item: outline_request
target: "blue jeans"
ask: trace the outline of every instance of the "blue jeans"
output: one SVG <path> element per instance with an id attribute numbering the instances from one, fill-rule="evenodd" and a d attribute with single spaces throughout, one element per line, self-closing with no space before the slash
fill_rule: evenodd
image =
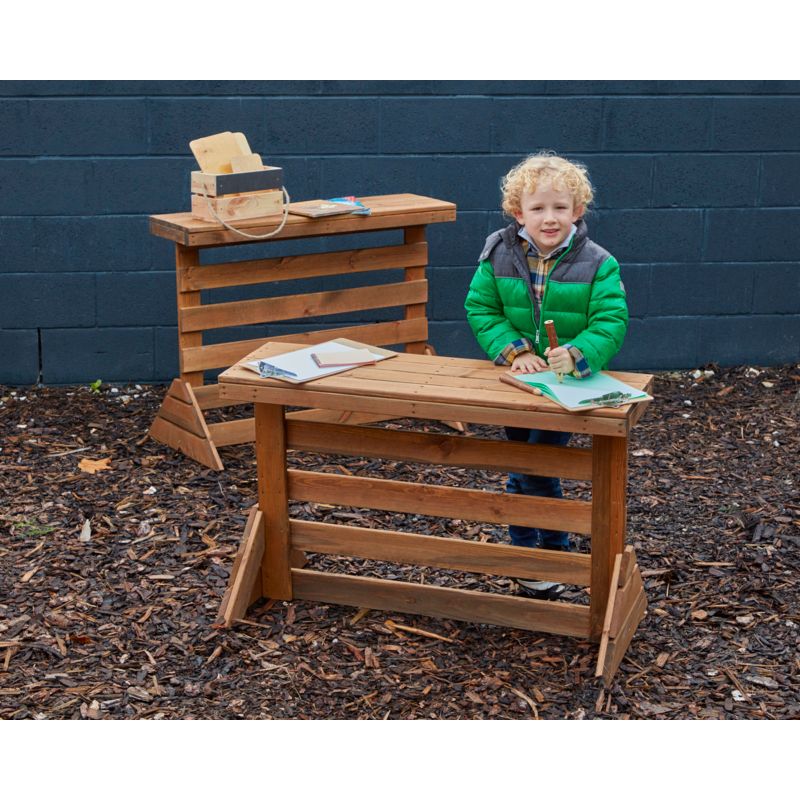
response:
<path id="1" fill-rule="evenodd" d="M 508 525 L 512 544 L 525 547 L 561 550 L 569 550 L 569 532 L 541 529 L 517 525 Z M 506 493 L 541 497 L 562 498 L 563 494 L 560 480 L 556 478 L 514 473 L 510 473 L 507 482 Z M 505 427 L 506 435 L 510 441 L 524 442 L 535 444 L 566 446 L 571 437 L 571 433 L 558 431 Z"/>

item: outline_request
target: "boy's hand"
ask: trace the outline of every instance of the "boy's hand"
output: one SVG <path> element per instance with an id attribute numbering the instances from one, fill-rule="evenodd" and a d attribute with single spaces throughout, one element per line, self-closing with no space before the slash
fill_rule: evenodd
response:
<path id="1" fill-rule="evenodd" d="M 529 373 L 533 373 L 547 370 L 549 365 L 539 356 L 529 351 L 526 351 L 516 356 L 510 368 L 512 372 Z"/>
<path id="2" fill-rule="evenodd" d="M 561 346 L 552 349 L 548 348 L 544 351 L 548 359 L 549 367 L 555 372 L 559 374 L 571 374 L 575 368 L 575 363 L 570 349 Z"/>

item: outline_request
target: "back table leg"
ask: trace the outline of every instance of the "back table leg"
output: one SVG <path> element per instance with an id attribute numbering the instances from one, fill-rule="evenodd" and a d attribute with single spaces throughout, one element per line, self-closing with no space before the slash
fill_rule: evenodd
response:
<path id="1" fill-rule="evenodd" d="M 592 641 L 599 641 L 601 637 L 616 555 L 623 552 L 626 527 L 627 437 L 611 437 L 594 435 L 592 446 L 592 503 L 590 637 Z"/>
<path id="2" fill-rule="evenodd" d="M 264 520 L 265 546 L 262 564 L 263 596 L 273 599 L 289 600 L 293 597 L 291 575 L 287 485 L 285 410 L 283 406 L 255 403 L 255 441 L 258 481 L 258 505 Z"/>

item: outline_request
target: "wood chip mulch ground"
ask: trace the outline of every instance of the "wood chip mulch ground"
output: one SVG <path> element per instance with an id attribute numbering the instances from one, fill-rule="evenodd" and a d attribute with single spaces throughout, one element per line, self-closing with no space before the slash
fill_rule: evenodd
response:
<path id="1" fill-rule="evenodd" d="M 594 675 L 597 646 L 573 638 L 303 602 L 260 602 L 231 630 L 213 626 L 256 487 L 251 445 L 222 449 L 226 471 L 217 474 L 145 437 L 166 387 L 137 386 L 0 389 L 0 719 L 144 718 L 467 719 L 657 718 L 796 719 L 800 716 L 800 473 L 800 368 L 709 368 L 657 375 L 656 396 L 630 443 L 629 532 L 645 581 L 650 607 L 609 690 Z M 293 502 L 294 516 L 482 540 L 504 540 L 497 526 Z M 292 453 L 292 466 L 502 491 L 503 475 Z M 508 580 L 312 555 L 311 566 L 502 592 L 513 591 Z M 408 421 L 390 423 L 420 430 L 444 431 L 438 424 Z M 567 482 L 569 496 L 588 496 L 588 485 Z M 471 427 L 468 435 L 500 437 L 498 429 Z"/>

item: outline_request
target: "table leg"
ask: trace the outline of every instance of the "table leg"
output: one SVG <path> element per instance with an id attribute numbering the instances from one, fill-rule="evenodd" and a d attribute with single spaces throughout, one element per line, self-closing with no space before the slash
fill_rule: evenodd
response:
<path id="1" fill-rule="evenodd" d="M 255 444 L 257 463 L 258 489 L 258 506 L 263 515 L 265 535 L 265 546 L 262 564 L 263 594 L 267 598 L 288 600 L 293 598 L 291 575 L 286 456 L 285 408 L 281 405 L 255 403 Z"/>
<path id="2" fill-rule="evenodd" d="M 417 244 L 425 242 L 426 225 L 404 228 L 404 244 Z M 427 307 L 425 303 L 404 306 L 404 319 L 408 320 L 413 319 L 426 318 L 427 312 Z M 404 271 L 404 281 L 423 280 L 426 276 L 426 267 L 407 267 Z M 405 343 L 405 353 L 424 354 L 427 342 L 427 332 L 425 341 Z"/>
<path id="3" fill-rule="evenodd" d="M 615 558 L 624 549 L 626 524 L 627 452 L 627 437 L 611 437 L 594 435 L 592 446 L 592 503 L 590 637 L 592 641 L 599 641 L 602 633 L 604 618 L 608 601 Z"/>

